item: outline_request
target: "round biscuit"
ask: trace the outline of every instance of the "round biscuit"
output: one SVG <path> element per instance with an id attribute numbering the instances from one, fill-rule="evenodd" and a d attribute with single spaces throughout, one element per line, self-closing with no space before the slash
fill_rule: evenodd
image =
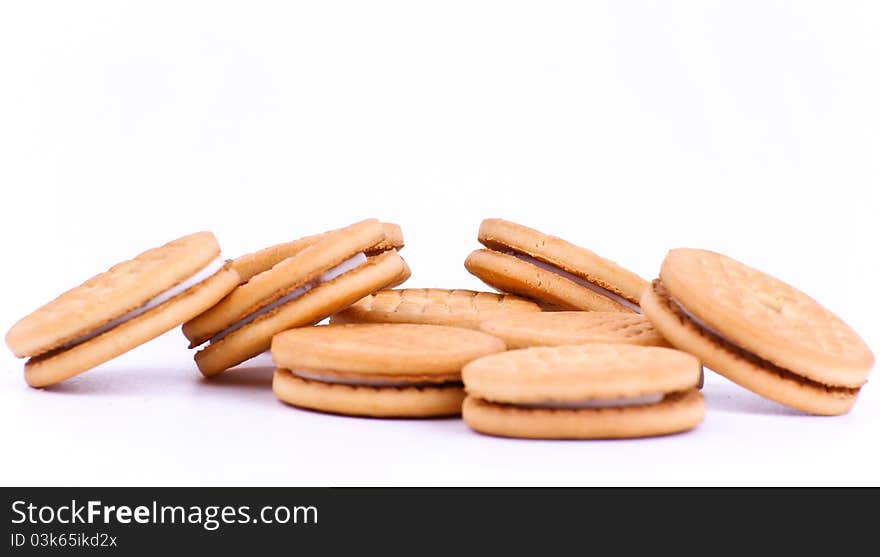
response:
<path id="1" fill-rule="evenodd" d="M 593 399 L 610 399 L 677 392 L 695 388 L 700 381 L 701 365 L 694 356 L 671 348 L 639 346 L 619 344 L 585 344 L 548 347 L 536 347 L 513 350 L 480 358 L 469 363 L 461 371 L 467 393 L 492 402 L 523 404 L 539 404 L 551 402 L 574 402 Z"/>
<path id="2" fill-rule="evenodd" d="M 523 348 L 534 346 L 554 346 L 574 344 L 603 343 L 612 343 L 669 347 L 668 343 L 645 317 L 636 313 L 606 312 L 565 311 L 561 312 L 545 312 L 538 314 L 521 314 L 496 317 L 481 323 L 479 329 L 504 340 L 509 349 Z"/>
<path id="3" fill-rule="evenodd" d="M 383 239 L 383 226 L 377 219 L 369 219 L 354 224 L 348 227 L 323 234 L 316 241 L 290 256 L 254 275 L 245 283 L 240 285 L 215 306 L 183 325 L 183 333 L 191 342 L 190 347 L 195 347 L 262 307 L 284 296 L 314 279 L 353 255 L 375 245 Z M 249 269 L 259 269 L 258 262 L 253 260 L 249 265 Z M 271 262 L 274 258 L 267 255 L 265 263 Z M 279 252 L 271 252 L 272 257 Z"/>
<path id="4" fill-rule="evenodd" d="M 86 334 L 142 305 L 155 296 L 188 278 L 203 268 L 220 254 L 220 249 L 212 232 L 199 232 L 175 240 L 144 252 L 134 258 L 115 265 L 108 270 L 91 278 L 82 284 L 64 293 L 14 324 L 6 336 L 6 343 L 17 357 L 39 356 Z"/>
<path id="5" fill-rule="evenodd" d="M 657 280 L 643 293 L 641 305 L 645 314 L 671 344 L 698 357 L 704 365 L 750 391 L 793 408 L 818 415 L 838 415 L 847 413 L 856 401 L 858 389 L 850 388 L 833 388 L 799 377 L 792 373 L 762 361 L 728 343 L 724 343 L 691 320 L 673 301 L 661 280 Z"/>
<path id="6" fill-rule="evenodd" d="M 633 312 L 633 310 L 587 287 L 531 263 L 519 259 L 514 256 L 488 249 L 480 249 L 471 253 L 465 261 L 465 267 L 469 272 L 497 290 L 522 296 L 545 304 L 554 309 Z"/>
<path id="7" fill-rule="evenodd" d="M 525 254 L 569 272 L 637 304 L 641 293 L 648 284 L 646 280 L 608 259 L 601 257 L 592 251 L 559 238 L 522 225 L 501 219 L 493 218 L 482 221 L 478 234 L 478 240 L 491 249 L 498 251 L 511 250 Z"/>
<path id="8" fill-rule="evenodd" d="M 874 363 L 874 356 L 863 340 L 841 319 L 799 290 L 771 276 L 728 257 L 711 251 L 683 248 L 670 251 L 663 262 L 660 277 L 672 298 L 709 327 L 734 344 L 780 367 L 820 383 L 857 388 L 863 384 Z"/>
<path id="9" fill-rule="evenodd" d="M 454 416 L 460 414 L 464 391 L 460 386 L 379 387 L 332 384 L 302 379 L 291 374 L 289 370 L 278 368 L 275 372 L 273 379 L 273 391 L 281 401 L 302 408 L 344 415 L 389 418 L 420 418 Z"/>
<path id="10" fill-rule="evenodd" d="M 384 290 L 370 295 L 331 317 L 331 323 L 415 323 L 454 326 L 478 329 L 482 321 L 510 314 L 522 313 L 533 315 L 541 311 L 539 306 L 533 302 L 511 295 L 465 290 L 450 290 L 430 288 L 412 289 Z"/>
<path id="11" fill-rule="evenodd" d="M 277 335 L 272 342 L 272 356 L 277 366 L 289 369 L 310 369 L 367 374 L 402 375 L 458 374 L 464 365 L 477 358 L 506 350 L 503 341 L 484 333 L 464 328 L 422 324 L 341 324 L 318 327 L 293 329 Z"/>
<path id="12" fill-rule="evenodd" d="M 474 430 L 486 434 L 506 437 L 536 439 L 606 439 L 633 438 L 664 435 L 683 432 L 692 429 L 701 422 L 705 414 L 705 407 L 702 395 L 698 390 L 691 390 L 670 394 L 658 403 L 628 407 L 585 409 L 539 409 L 492 403 L 470 395 L 465 399 L 462 412 L 465 423 Z"/>
<path id="13" fill-rule="evenodd" d="M 216 341 L 209 344 L 196 353 L 195 360 L 200 371 L 206 376 L 212 376 L 241 363 L 269 349 L 273 336 L 288 329 L 314 324 L 360 299 L 366 295 L 385 287 L 409 273 L 408 267 L 396 251 L 391 250 L 369 258 L 366 263 L 306 292 L 301 296 L 278 307 Z"/>
<path id="14" fill-rule="evenodd" d="M 91 339 L 70 348 L 31 359 L 25 365 L 25 378 L 28 384 L 35 387 L 44 387 L 64 380 L 95 367 L 140 345 L 170 330 L 215 304 L 237 284 L 239 279 L 235 271 L 228 265 L 207 279 L 154 308 Z"/>
<path id="15" fill-rule="evenodd" d="M 232 261 L 233 268 L 240 275 L 242 284 L 247 282 L 254 276 L 267 270 L 284 260 L 297 254 L 306 248 L 318 242 L 339 229 L 304 237 L 290 242 L 286 242 L 275 245 L 238 257 Z M 392 249 L 401 250 L 404 245 L 402 232 L 399 225 L 391 223 L 381 223 L 383 234 L 382 239 L 376 244 L 367 248 L 368 255 L 374 255 Z"/>

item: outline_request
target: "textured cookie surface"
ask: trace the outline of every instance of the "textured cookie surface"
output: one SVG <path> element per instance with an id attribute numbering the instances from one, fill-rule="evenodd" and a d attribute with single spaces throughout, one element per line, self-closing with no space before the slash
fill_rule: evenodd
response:
<path id="1" fill-rule="evenodd" d="M 284 402 L 303 408 L 346 415 L 390 418 L 395 417 L 434 417 L 460 415 L 464 392 L 461 386 L 378 387 L 331 384 L 303 379 L 295 376 L 285 369 L 277 369 L 273 378 L 273 390 L 277 397 Z"/>
<path id="2" fill-rule="evenodd" d="M 273 336 L 282 331 L 316 323 L 371 293 L 395 283 L 409 275 L 409 269 L 397 252 L 392 250 L 369 258 L 366 263 L 306 292 L 301 296 L 262 315 L 246 325 L 211 343 L 197 353 L 195 359 L 200 371 L 207 376 L 212 376 L 268 350 Z"/>
<path id="3" fill-rule="evenodd" d="M 553 346 L 575 344 L 602 343 L 614 343 L 650 346 L 670 346 L 665 340 L 644 316 L 632 313 L 610 312 L 580 312 L 545 312 L 538 314 L 523 314 L 503 316 L 484 321 L 480 326 L 481 330 L 504 340 L 509 349 L 521 348 L 533 346 Z"/>
<path id="4" fill-rule="evenodd" d="M 482 321 L 505 315 L 523 313 L 533 315 L 541 311 L 535 303 L 515 296 L 466 290 L 422 289 L 382 290 L 365 298 L 331 317 L 331 323 L 416 323 L 478 328 Z"/>
<path id="5" fill-rule="evenodd" d="M 272 356 L 277 366 L 289 369 L 320 369 L 367 374 L 373 373 L 388 375 L 434 374 L 458 373 L 466 363 L 479 357 L 503 351 L 506 347 L 501 340 L 481 332 L 462 328 L 421 324 L 343 324 L 293 329 L 277 335 L 272 342 Z"/>
<path id="6" fill-rule="evenodd" d="M 874 362 L 874 356 L 862 339 L 839 318 L 807 295 L 781 281 L 730 258 L 710 251 L 691 249 L 676 249 L 669 252 L 661 268 L 661 279 L 671 296 L 693 315 L 731 342 L 780 367 L 821 383 L 853 387 L 861 387 Z"/>
<path id="7" fill-rule="evenodd" d="M 493 403 L 468 395 L 463 405 L 463 419 L 473 430 L 492 435 L 520 438 L 549 439 L 607 439 L 655 436 L 682 432 L 693 428 L 704 418 L 705 410 L 702 394 L 694 390 L 668 395 L 659 403 L 629 407 L 588 409 L 559 409 L 527 408 Z"/>
<path id="8" fill-rule="evenodd" d="M 43 387 L 56 383 L 88 370 L 128 351 L 174 328 L 217 302 L 237 284 L 239 279 L 237 273 L 227 264 L 224 268 L 205 280 L 152 309 L 72 348 L 51 352 L 29 360 L 25 366 L 25 379 L 32 387 Z"/>
<path id="9" fill-rule="evenodd" d="M 858 388 L 833 387 L 812 381 L 762 360 L 707 331 L 689 318 L 671 298 L 662 281 L 657 280 L 642 295 L 642 307 L 645 314 L 671 344 L 698 357 L 707 367 L 725 376 L 743 387 L 767 398 L 806 412 L 825 415 L 837 415 L 847 413 L 856 401 Z"/>
<path id="10" fill-rule="evenodd" d="M 183 333 L 191 342 L 191 346 L 197 346 L 221 331 L 262 307 L 302 286 L 357 253 L 362 252 L 384 240 L 383 225 L 378 220 L 370 219 L 289 245 L 285 248 L 277 246 L 248 256 L 246 265 L 239 260 L 238 265 L 249 279 L 212 308 L 184 325 Z M 277 257 L 289 253 L 288 257 L 276 262 Z"/>
<path id="11" fill-rule="evenodd" d="M 40 355 L 84 335 L 142 305 L 155 296 L 188 278 L 204 267 L 221 253 L 213 233 L 200 232 L 186 236 L 145 252 L 130 260 L 120 263 L 66 292 L 16 323 L 6 335 L 6 343 L 17 357 Z"/>
<path id="12" fill-rule="evenodd" d="M 599 256 L 590 250 L 525 226 L 501 219 L 485 219 L 481 224 L 478 235 L 478 240 L 491 249 L 498 251 L 506 251 L 510 250 L 523 253 L 583 278 L 632 302 L 637 304 L 641 293 L 647 285 L 646 281 L 634 273 L 605 258 Z"/>
<path id="13" fill-rule="evenodd" d="M 604 295 L 553 272 L 517 258 L 515 256 L 487 249 L 481 249 L 471 253 L 465 261 L 465 266 L 468 271 L 489 285 L 501 291 L 515 294 L 541 302 L 553 309 L 633 312 L 633 310 Z"/>
<path id="14" fill-rule="evenodd" d="M 519 403 L 574 402 L 593 399 L 608 399 L 677 392 L 695 388 L 700 380 L 701 365 L 694 356 L 674 349 L 616 344 L 589 344 L 551 347 L 535 347 L 509 351 L 480 358 L 466 365 L 462 371 L 462 377 L 468 394 L 490 401 L 504 403 Z"/>

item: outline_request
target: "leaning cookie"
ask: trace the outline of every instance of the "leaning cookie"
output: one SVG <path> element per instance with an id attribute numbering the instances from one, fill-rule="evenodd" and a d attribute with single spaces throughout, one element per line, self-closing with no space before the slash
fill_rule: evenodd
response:
<path id="1" fill-rule="evenodd" d="M 812 414 L 835 415 L 847 413 L 852 407 L 874 363 L 873 354 L 861 338 L 838 317 L 811 298 L 788 284 L 730 258 L 710 251 L 691 249 L 676 249 L 669 252 L 662 265 L 660 276 L 641 297 L 645 314 L 670 343 L 697 356 L 709 368 L 756 393 L 786 405 Z"/>
<path id="2" fill-rule="evenodd" d="M 220 300 L 238 284 L 238 274 L 220 256 L 220 249 L 213 234 L 208 231 L 183 237 L 118 264 L 65 293 L 17 322 L 6 335 L 6 343 L 17 357 L 30 357 L 25 366 L 25 379 L 31 386 L 42 387 L 54 384 L 91 369 L 156 337 L 204 311 Z"/>
<path id="3" fill-rule="evenodd" d="M 533 302 L 511 295 L 465 290 L 450 290 L 429 288 L 382 290 L 366 297 L 331 317 L 331 323 L 416 323 L 455 326 L 477 329 L 483 321 L 510 315 L 535 315 L 541 311 L 539 306 Z"/>
<path id="4" fill-rule="evenodd" d="M 644 279 L 587 249 L 527 227 L 500 219 L 485 219 L 480 226 L 478 240 L 488 248 L 473 251 L 464 262 L 468 271 L 499 291 L 512 293 L 532 299 L 553 310 L 584 310 L 629 312 L 638 311 L 639 298 L 647 283 Z"/>
<path id="5" fill-rule="evenodd" d="M 194 356 L 199 369 L 206 376 L 212 376 L 268 350 L 273 336 L 286 329 L 314 324 L 376 290 L 403 282 L 409 275 L 409 269 L 395 249 L 394 238 L 387 235 L 388 226 L 374 219 L 369 219 L 344 228 L 266 249 L 240 258 L 232 264 L 240 267 L 246 280 L 216 305 L 184 325 L 183 332 L 193 347 L 209 343 Z"/>
<path id="6" fill-rule="evenodd" d="M 478 359 L 465 366 L 461 374 L 468 394 L 463 406 L 463 420 L 475 431 L 498 436 L 546 439 L 592 439 L 646 437 L 683 432 L 696 426 L 703 418 L 705 412 L 703 398 L 697 387 L 701 372 L 700 362 L 691 355 L 670 348 L 609 344 L 590 344 L 552 347 L 536 347 L 510 351 Z"/>
<path id="7" fill-rule="evenodd" d="M 632 313 L 610 312 L 561 311 L 563 312 L 524 313 L 497 316 L 481 323 L 478 329 L 504 340 L 509 349 L 537 346 L 552 346 L 599 343 L 640 345 L 645 346 L 670 346 L 667 342 L 644 316 Z"/>
<path id="8" fill-rule="evenodd" d="M 298 407 L 343 415 L 381 417 L 434 417 L 459 415 L 464 394 L 460 372 L 465 364 L 479 357 L 503 351 L 505 347 L 501 340 L 486 334 L 462 328 L 419 324 L 344 324 L 293 329 L 275 336 L 272 342 L 272 357 L 277 366 L 273 381 L 273 389 L 279 400 Z"/>
<path id="9" fill-rule="evenodd" d="M 337 229 L 300 238 L 296 240 L 275 245 L 238 257 L 232 261 L 232 267 L 239 274 L 241 284 L 248 282 L 252 277 L 269 269 L 286 259 L 293 256 L 328 236 L 337 232 L 342 229 Z M 398 224 L 381 222 L 382 231 L 381 238 L 377 243 L 366 248 L 364 252 L 367 256 L 377 255 L 392 249 L 399 251 L 404 247 L 404 240 L 401 228 Z"/>

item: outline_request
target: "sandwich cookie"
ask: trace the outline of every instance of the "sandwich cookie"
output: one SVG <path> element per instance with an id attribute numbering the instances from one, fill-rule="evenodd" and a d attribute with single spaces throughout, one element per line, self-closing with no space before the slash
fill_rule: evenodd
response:
<path id="1" fill-rule="evenodd" d="M 194 356 L 199 369 L 206 376 L 212 376 L 241 363 L 269 349 L 273 335 L 290 328 L 314 324 L 376 290 L 401 283 L 409 277 L 409 270 L 395 248 L 402 246 L 398 228 L 369 219 L 344 228 L 265 249 L 233 261 L 232 267 L 241 269 L 242 283 L 212 308 L 184 324 L 183 331 L 193 347 L 209 343 Z"/>
<path id="2" fill-rule="evenodd" d="M 524 314 L 530 317 L 537 314 L 542 310 L 534 302 L 510 295 L 462 290 L 425 289 L 400 289 L 396 290 L 383 290 L 370 295 L 331 317 L 331 323 L 420 323 L 463 327 L 477 329 L 482 321 L 508 315 Z"/>
<path id="3" fill-rule="evenodd" d="M 509 437 L 553 439 L 590 439 L 643 437 L 683 432 L 696 426 L 703 418 L 705 412 L 702 394 L 697 389 L 701 368 L 699 361 L 691 355 L 669 348 L 611 344 L 591 344 L 519 349 L 481 358 L 466 365 L 462 371 L 467 397 L 463 405 L 463 419 L 471 428 L 481 433 Z"/>
<path id="4" fill-rule="evenodd" d="M 697 356 L 707 367 L 758 394 L 804 412 L 825 415 L 840 415 L 850 410 L 874 362 L 873 354 L 861 338 L 838 317 L 811 298 L 788 284 L 730 258 L 710 251 L 691 249 L 676 249 L 669 252 L 662 265 L 659 278 L 642 295 L 642 305 L 646 315 L 670 343 Z"/>
<path id="5" fill-rule="evenodd" d="M 549 309 L 638 312 L 639 296 L 648 283 L 635 274 L 587 249 L 527 227 L 500 219 L 485 219 L 479 229 L 478 240 L 488 248 L 473 251 L 464 262 L 467 270 L 497 290 L 520 295 L 537 301 Z"/>
<path id="6" fill-rule="evenodd" d="M 336 230 L 307 236 L 293 241 L 271 246 L 258 251 L 238 257 L 232 261 L 233 268 L 239 275 L 242 285 L 254 276 L 270 268 L 284 260 L 296 254 L 336 231 Z M 399 251 L 404 247 L 404 240 L 401 228 L 398 224 L 382 222 L 382 239 L 377 243 L 365 249 L 364 254 L 368 256 L 373 256 L 392 249 Z"/>
<path id="7" fill-rule="evenodd" d="M 291 405 L 314 410 L 354 416 L 387 417 L 433 417 L 459 415 L 464 397 L 460 375 L 463 365 L 477 358 L 502 351 L 506 348 L 501 340 L 481 332 L 462 328 L 420 324 L 342 324 L 294 329 L 278 334 L 272 341 L 272 357 L 277 367 L 273 380 L 273 390 L 279 399 Z"/>
<path id="8" fill-rule="evenodd" d="M 176 240 L 145 252 L 130 260 L 120 263 L 66 292 L 16 323 L 5 336 L 7 344 L 16 356 L 29 358 L 25 365 L 25 379 L 32 387 L 45 387 L 77 375 L 126 352 L 185 322 L 218 302 L 238 284 L 238 276 L 229 263 L 220 257 L 220 249 L 213 234 L 209 232 L 200 232 Z"/>
<path id="9" fill-rule="evenodd" d="M 513 349 L 537 346 L 553 346 L 590 343 L 627 344 L 647 346 L 670 346 L 648 320 L 643 316 L 635 313 L 607 312 L 561 311 L 536 314 L 525 313 L 495 317 L 480 324 L 480 330 L 504 340 L 509 349 Z"/>

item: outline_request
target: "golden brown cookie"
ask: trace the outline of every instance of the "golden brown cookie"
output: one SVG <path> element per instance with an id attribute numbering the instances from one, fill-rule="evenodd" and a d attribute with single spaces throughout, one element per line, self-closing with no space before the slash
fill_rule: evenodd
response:
<path id="1" fill-rule="evenodd" d="M 806 412 L 829 415 L 843 414 L 850 410 L 873 365 L 873 354 L 861 338 L 839 318 L 802 292 L 787 284 L 730 258 L 710 251 L 691 249 L 677 249 L 669 252 L 661 269 L 660 278 L 643 294 L 642 303 L 646 315 L 670 343 L 697 356 L 708 367 L 746 388 L 768 398 Z"/>
<path id="2" fill-rule="evenodd" d="M 205 376 L 215 375 L 269 349 L 272 336 L 286 329 L 313 324 L 376 290 L 401 282 L 409 277 L 409 269 L 393 247 L 402 245 L 398 227 L 381 223 L 373 218 L 344 228 L 266 249 L 240 258 L 233 262 L 249 278 L 216 305 L 184 325 L 183 331 L 193 347 L 209 342 L 195 357 L 199 368 Z"/>
<path id="3" fill-rule="evenodd" d="M 464 261 L 467 270 L 494 288 L 533 299 L 552 309 L 637 312 L 639 297 L 647 282 L 635 274 L 587 249 L 527 227 L 500 219 L 485 219 L 480 226 L 478 240 L 489 249 L 476 250 Z"/>
<path id="4" fill-rule="evenodd" d="M 523 348 L 534 346 L 554 346 L 574 344 L 605 343 L 614 343 L 650 346 L 670 346 L 665 340 L 644 316 L 632 313 L 612 312 L 562 311 L 564 312 L 545 312 L 538 314 L 521 314 L 496 317 L 481 323 L 479 329 L 504 340 L 509 349 Z"/>
<path id="5" fill-rule="evenodd" d="M 421 418 L 450 416 L 459 415 L 465 395 L 459 384 L 456 386 L 441 384 L 435 386 L 425 385 L 411 387 L 403 386 L 392 388 L 361 385 L 336 384 L 304 379 L 285 369 L 277 368 L 273 378 L 273 389 L 279 399 L 287 403 L 298 407 L 345 415 L 389 418 L 398 417 Z"/>
<path id="6" fill-rule="evenodd" d="M 233 289 L 238 282 L 237 273 L 220 256 L 220 248 L 211 232 L 199 232 L 145 252 L 132 259 L 119 264 L 70 290 L 19 321 L 11 328 L 6 337 L 7 344 L 18 357 L 31 357 L 25 365 L 25 377 L 30 386 L 41 387 L 51 385 L 88 370 L 164 333 L 210 307 Z"/>
<path id="7" fill-rule="evenodd" d="M 639 437 L 669 434 L 690 430 L 702 420 L 704 413 L 703 399 L 697 388 L 701 373 L 700 361 L 688 354 L 668 348 L 613 344 L 589 344 L 519 349 L 480 358 L 466 365 L 461 373 L 468 396 L 463 406 L 463 416 L 466 423 L 476 431 L 499 436 L 554 439 L 585 439 Z"/>
<path id="8" fill-rule="evenodd" d="M 420 324 L 343 324 L 293 329 L 276 335 L 272 342 L 272 357 L 278 367 L 273 382 L 273 389 L 280 400 L 299 407 L 340 414 L 379 417 L 418 417 L 459 415 L 464 394 L 460 379 L 461 368 L 475 358 L 503 351 L 505 347 L 501 340 L 486 334 L 462 328 Z"/>
<path id="9" fill-rule="evenodd" d="M 335 230 L 308 236 L 289 242 L 274 245 L 264 249 L 238 257 L 232 261 L 232 266 L 238 273 L 243 284 L 249 281 L 252 277 L 269 269 L 286 259 L 291 257 L 322 239 Z M 404 246 L 403 234 L 399 225 L 391 223 L 381 223 L 382 230 L 381 239 L 374 245 L 368 247 L 365 251 L 365 255 L 374 255 L 393 249 L 400 251 Z"/>
<path id="10" fill-rule="evenodd" d="M 424 289 L 411 289 L 383 290 L 368 296 L 331 317 L 331 323 L 416 323 L 455 326 L 477 329 L 482 321 L 502 316 L 523 313 L 530 315 L 540 312 L 539 306 L 533 302 L 515 296 L 466 290 Z"/>

